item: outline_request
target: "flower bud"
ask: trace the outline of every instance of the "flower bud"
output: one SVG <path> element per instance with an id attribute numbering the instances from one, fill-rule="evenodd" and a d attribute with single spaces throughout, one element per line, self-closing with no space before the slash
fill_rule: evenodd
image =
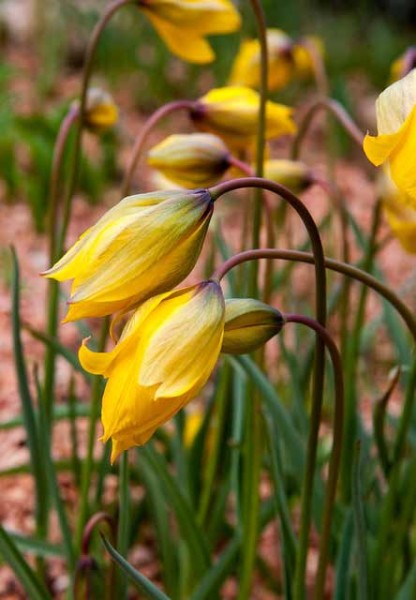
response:
<path id="1" fill-rule="evenodd" d="M 166 177 L 178 186 L 190 189 L 201 187 L 208 187 L 217 183 L 229 166 L 228 158 L 229 152 L 223 141 L 215 135 L 203 133 L 171 135 L 149 151 L 147 161 L 150 166 L 158 170 Z"/>
<path id="2" fill-rule="evenodd" d="M 224 334 L 221 352 L 231 354 L 243 354 L 248 353 L 262 346 L 270 339 L 279 333 L 284 323 L 281 313 L 276 309 L 257 300 L 251 299 L 226 299 L 225 304 L 225 319 Z"/>
<path id="3" fill-rule="evenodd" d="M 213 211 L 213 200 L 207 190 L 188 191 L 170 190 L 130 196 L 122 200 L 109 211 L 92 227 L 83 234 L 79 239 L 55 265 L 43 274 L 59 281 L 73 279 L 66 322 L 86 317 L 103 316 L 119 311 L 127 311 L 155 294 L 172 289 L 188 275 L 197 261 Z"/>
<path id="4" fill-rule="evenodd" d="M 244 149 L 255 140 L 258 132 L 258 115 L 260 98 L 257 92 L 249 88 L 234 86 L 230 86 L 212 90 L 197 101 L 191 115 L 196 127 L 202 131 L 212 132 L 222 137 L 230 147 Z M 275 138 L 286 134 L 294 134 L 296 130 L 296 125 L 292 118 L 293 109 L 287 106 L 268 101 L 266 107 L 265 135 L 267 139 Z"/>
<path id="5" fill-rule="evenodd" d="M 95 133 L 102 133 L 114 126 L 118 119 L 118 110 L 111 95 L 102 89 L 96 88 L 90 88 L 87 93 L 84 120 L 86 127 L 91 131 Z M 75 105 L 80 104 L 76 100 Z"/>
<path id="6" fill-rule="evenodd" d="M 313 182 L 312 173 L 309 167 L 304 163 L 300 161 L 294 161 L 283 159 L 265 160 L 264 167 L 264 177 L 282 185 L 290 189 L 295 195 L 305 190 Z"/>

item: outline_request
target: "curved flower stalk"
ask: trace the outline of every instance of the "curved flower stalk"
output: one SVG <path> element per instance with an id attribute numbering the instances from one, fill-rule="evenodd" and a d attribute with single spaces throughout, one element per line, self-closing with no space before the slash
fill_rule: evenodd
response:
<path id="1" fill-rule="evenodd" d="M 209 378 L 220 353 L 223 338 L 225 308 L 223 295 L 219 283 L 206 280 L 198 285 L 152 297 L 139 307 L 128 322 L 118 343 L 110 353 L 93 353 L 84 343 L 79 352 L 79 358 L 82 365 L 89 372 L 103 375 L 108 378 L 102 404 L 102 420 L 104 429 L 103 442 L 112 438 L 112 462 L 125 450 L 132 446 L 144 444 L 153 434 L 156 428 L 167 421 L 198 394 Z"/>
<path id="2" fill-rule="evenodd" d="M 65 322 L 85 317 L 102 316 L 121 310 L 126 311 L 153 295 L 171 289 L 183 280 L 193 268 L 199 255 L 213 211 L 213 201 L 208 191 L 198 190 L 191 192 L 176 191 L 164 192 L 155 192 L 127 197 L 105 214 L 95 225 L 85 232 L 68 252 L 51 268 L 42 274 L 59 281 L 73 279 L 68 313 Z"/>
<path id="3" fill-rule="evenodd" d="M 389 176 L 387 172 L 383 172 L 378 183 L 379 192 L 383 203 L 384 213 L 394 236 L 396 237 L 404 249 L 410 253 L 416 253 L 416 209 L 412 207 L 412 199 L 406 194 L 399 190 Z"/>
<path id="4" fill-rule="evenodd" d="M 233 33 L 241 27 L 241 17 L 230 0 L 211 0 L 207 2 L 203 0 L 138 0 L 139 8 L 149 19 L 171 52 L 186 61 L 193 63 L 205 63 L 212 62 L 215 56 L 211 46 L 205 38 L 209 35 Z"/>
<path id="5" fill-rule="evenodd" d="M 195 102 L 194 108 L 191 112 L 191 117 L 196 127 L 200 130 L 213 133 L 222 137 L 231 148 L 243 149 L 255 142 L 257 135 L 260 97 L 257 92 L 249 88 L 240 86 L 229 86 L 212 90 Z M 297 128 L 293 118 L 293 109 L 287 106 L 269 101 L 266 104 L 265 129 L 265 136 L 267 140 L 281 136 L 294 134 Z"/>
<path id="6" fill-rule="evenodd" d="M 378 132 L 377 136 L 366 135 L 363 143 L 363 147 L 368 159 L 376 166 L 387 163 L 390 169 L 390 175 L 397 186 L 403 193 L 408 194 L 412 207 L 416 209 L 416 74 L 416 68 L 402 79 L 389 86 L 379 97 L 376 103 L 377 126 Z"/>

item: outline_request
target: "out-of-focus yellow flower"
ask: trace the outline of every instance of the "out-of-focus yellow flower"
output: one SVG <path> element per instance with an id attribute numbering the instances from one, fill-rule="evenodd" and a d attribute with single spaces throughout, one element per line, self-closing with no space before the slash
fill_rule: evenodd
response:
<path id="1" fill-rule="evenodd" d="M 294 161 L 283 159 L 271 159 L 264 162 L 264 177 L 282 185 L 288 188 L 295 194 L 299 193 L 305 190 L 313 182 L 311 169 L 304 163 L 300 161 Z"/>
<path id="2" fill-rule="evenodd" d="M 221 352 L 231 354 L 242 354 L 249 353 L 265 344 L 270 339 L 279 333 L 284 323 L 281 313 L 276 309 L 255 299 L 227 299 L 225 305 L 225 315 L 224 334 Z"/>
<path id="3" fill-rule="evenodd" d="M 170 136 L 149 151 L 147 161 L 150 166 L 161 171 L 163 175 L 176 184 L 184 188 L 193 189 L 199 187 L 208 187 L 218 182 L 229 166 L 228 158 L 230 153 L 222 140 L 215 135 L 203 133 L 195 133 L 191 134 L 178 134 Z"/>
<path id="4" fill-rule="evenodd" d="M 87 93 L 84 121 L 86 127 L 95 133 L 101 133 L 114 126 L 118 119 L 118 110 L 111 95 L 105 91 L 99 88 L 90 88 Z M 75 101 L 75 106 L 79 106 L 79 101 Z"/>
<path id="5" fill-rule="evenodd" d="M 89 372 L 102 375 L 108 379 L 102 404 L 103 442 L 112 437 L 112 462 L 123 451 L 134 445 L 143 445 L 160 425 L 164 424 L 200 392 L 211 374 L 220 352 L 224 329 L 224 299 L 219 283 L 207 281 L 194 286 L 152 297 L 139 307 L 126 325 L 118 343 L 112 351 L 105 353 L 93 353 L 84 343 L 78 353 L 82 367 Z"/>
<path id="6" fill-rule="evenodd" d="M 210 35 L 231 33 L 237 31 L 241 25 L 241 17 L 230 0 L 138 0 L 139 7 L 149 19 L 171 52 L 186 61 L 193 63 L 207 63 L 213 61 L 215 56 L 211 46 L 205 38 Z"/>
<path id="7" fill-rule="evenodd" d="M 259 96 L 257 92 L 249 88 L 236 86 L 213 89 L 195 103 L 195 107 L 191 112 L 191 116 L 197 128 L 203 131 L 207 131 L 221 136 L 230 147 L 239 148 L 244 148 L 255 140 L 258 130 Z M 293 109 L 287 106 L 268 101 L 266 107 L 266 139 L 269 139 L 296 132 L 296 125 L 293 119 Z"/>
<path id="8" fill-rule="evenodd" d="M 175 190 L 163 192 L 154 192 L 127 197 L 105 214 L 95 225 L 85 232 L 70 250 L 51 268 L 43 274 L 59 281 L 73 279 L 69 308 L 65 322 L 86 317 L 103 316 L 122 310 L 127 310 L 153 295 L 173 288 L 187 276 L 195 264 L 200 252 L 213 210 L 213 201 L 207 190 L 188 191 Z"/>
<path id="9" fill-rule="evenodd" d="M 416 46 L 411 46 L 400 56 L 392 63 L 390 71 L 390 81 L 393 82 L 398 80 L 405 76 L 410 71 L 416 67 Z"/>
<path id="10" fill-rule="evenodd" d="M 369 160 L 376 166 L 388 162 L 392 179 L 400 190 L 410 196 L 412 207 L 416 209 L 416 69 L 413 69 L 407 76 L 388 87 L 378 98 L 376 105 L 378 136 L 371 136 L 367 134 L 364 139 L 363 148 Z"/>
<path id="11" fill-rule="evenodd" d="M 295 66 L 295 71 L 294 76 L 299 79 L 303 79 L 311 77 L 314 73 L 315 69 L 315 60 L 313 54 L 323 60 L 325 50 L 322 39 L 317 36 L 306 36 L 293 45 L 293 59 Z"/>
<path id="12" fill-rule="evenodd" d="M 280 29 L 267 29 L 268 62 L 268 90 L 273 91 L 282 89 L 293 79 L 310 77 L 314 70 L 313 50 L 322 56 L 323 52 L 323 44 L 319 38 L 312 36 L 305 37 L 300 42 L 296 42 Z M 234 62 L 229 81 L 230 85 L 241 85 L 259 89 L 261 78 L 260 74 L 261 62 L 261 51 L 258 39 L 250 39 L 242 42 L 239 52 Z"/>
<path id="13" fill-rule="evenodd" d="M 416 210 L 412 208 L 412 200 L 398 189 L 393 182 L 386 171 L 384 171 L 378 181 L 378 190 L 383 202 L 384 213 L 393 233 L 406 251 L 410 253 L 416 253 Z"/>
<path id="14" fill-rule="evenodd" d="M 293 40 L 285 33 L 278 29 L 267 29 L 267 36 L 268 58 L 268 89 L 271 91 L 280 89 L 286 86 L 292 77 L 294 70 L 294 63 L 292 51 L 293 45 Z M 260 66 L 261 58 L 260 45 L 258 39 L 250 39 L 242 42 L 239 52 L 234 62 L 231 73 L 229 84 L 233 86 L 246 86 L 256 88 L 260 87 Z"/>

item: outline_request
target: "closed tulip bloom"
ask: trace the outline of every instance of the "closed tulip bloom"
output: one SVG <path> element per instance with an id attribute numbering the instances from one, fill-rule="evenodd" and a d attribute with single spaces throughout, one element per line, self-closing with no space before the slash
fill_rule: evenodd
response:
<path id="1" fill-rule="evenodd" d="M 248 143 L 254 142 L 258 132 L 259 103 L 260 99 L 258 93 L 250 88 L 235 86 L 213 89 L 195 103 L 195 107 L 190 114 L 197 128 L 203 131 L 207 131 L 221 136 L 230 147 L 239 148 L 246 148 Z M 287 134 L 292 134 L 296 132 L 296 126 L 293 120 L 293 109 L 287 106 L 268 101 L 266 105 L 266 139 L 275 138 Z"/>
<path id="2" fill-rule="evenodd" d="M 213 212 L 213 201 L 206 189 L 189 192 L 176 190 L 135 195 L 127 197 L 105 214 L 95 225 L 85 232 L 68 252 L 51 268 L 43 274 L 59 281 L 73 279 L 69 308 L 65 322 L 86 317 L 100 317 L 121 310 L 128 310 L 152 295 L 172 289 L 186 277 L 195 265 Z"/>
<path id="3" fill-rule="evenodd" d="M 268 58 L 268 89 L 271 91 L 278 90 L 286 86 L 290 81 L 293 75 L 295 66 L 292 53 L 293 41 L 287 34 L 278 29 L 267 29 L 267 36 Z M 229 81 L 230 85 L 241 85 L 255 88 L 259 88 L 260 84 L 260 69 L 261 59 L 260 44 L 257 39 L 250 39 L 242 42 L 239 52 L 234 63 Z"/>
<path id="4" fill-rule="evenodd" d="M 363 147 L 368 158 L 376 166 L 387 163 L 390 169 L 390 175 L 400 191 L 408 195 L 413 208 L 416 209 L 416 69 L 413 69 L 407 76 L 391 85 L 379 96 L 376 105 L 378 136 L 365 135 Z"/>
<path id="5" fill-rule="evenodd" d="M 229 167 L 229 151 L 222 140 L 215 135 L 203 133 L 194 133 L 192 134 L 178 134 L 170 136 L 149 151 L 147 161 L 150 166 L 158 170 L 171 181 L 184 188 L 193 189 L 199 187 L 207 187 L 215 185 Z"/>
<path id="6" fill-rule="evenodd" d="M 281 313 L 276 309 L 260 301 L 253 299 L 227 299 L 225 306 L 225 315 L 224 334 L 221 352 L 231 354 L 243 354 L 251 352 L 265 344 L 268 340 L 279 333 L 284 323 Z"/>
<path id="7" fill-rule="evenodd" d="M 397 188 L 387 173 L 384 172 L 378 182 L 378 190 L 383 203 L 384 213 L 393 234 L 405 250 L 410 253 L 416 253 L 416 210 L 411 207 L 412 203 L 411 199 Z"/>
<path id="8" fill-rule="evenodd" d="M 237 31 L 241 25 L 241 17 L 230 0 L 138 0 L 139 8 L 149 19 L 164 42 L 172 53 L 184 60 L 193 63 L 209 63 L 216 57 L 211 46 L 205 36 L 216 34 L 225 34 Z"/>
<path id="9" fill-rule="evenodd" d="M 264 177 L 282 185 L 288 188 L 295 194 L 302 192 L 309 187 L 313 180 L 310 168 L 304 163 L 300 161 L 295 161 L 284 159 L 271 159 L 264 162 Z"/>
<path id="10" fill-rule="evenodd" d="M 84 343 L 79 352 L 79 359 L 84 369 L 95 374 L 101 374 L 108 379 L 102 403 L 103 442 L 112 438 L 112 463 L 122 451 L 132 446 L 145 444 L 157 428 L 169 420 L 200 392 L 210 376 L 220 353 L 224 329 L 224 298 L 220 287 L 217 282 L 207 281 L 194 286 L 152 297 L 139 307 L 126 325 L 119 341 L 112 351 L 100 353 L 91 352 Z"/>
<path id="11" fill-rule="evenodd" d="M 98 88 L 90 88 L 87 93 L 84 120 L 86 127 L 91 131 L 95 133 L 101 133 L 114 126 L 118 119 L 118 110 L 111 95 L 107 92 Z M 74 104 L 76 107 L 79 103 L 77 100 Z"/>

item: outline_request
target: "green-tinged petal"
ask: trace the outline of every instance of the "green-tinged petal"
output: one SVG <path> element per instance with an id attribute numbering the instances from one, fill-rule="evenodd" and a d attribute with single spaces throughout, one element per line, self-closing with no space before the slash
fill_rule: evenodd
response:
<path id="1" fill-rule="evenodd" d="M 394 133 L 401 127 L 412 111 L 416 103 L 416 70 L 414 69 L 404 77 L 391 85 L 381 93 L 376 103 L 377 125 L 379 134 L 390 134 Z"/>

